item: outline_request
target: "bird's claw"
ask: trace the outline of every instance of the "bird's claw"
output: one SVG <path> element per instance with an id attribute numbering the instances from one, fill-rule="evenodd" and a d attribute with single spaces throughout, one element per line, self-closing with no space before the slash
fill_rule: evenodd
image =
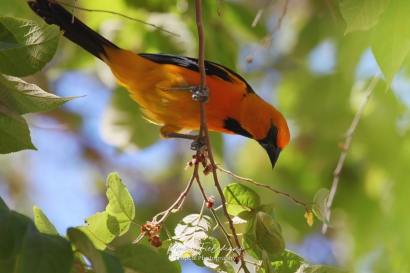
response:
<path id="1" fill-rule="evenodd" d="M 206 143 L 205 138 L 202 137 L 202 138 L 197 137 L 191 144 L 191 150 L 193 150 L 198 151 L 205 146 L 206 146 Z"/>
<path id="2" fill-rule="evenodd" d="M 193 93 L 192 98 L 194 100 L 204 102 L 208 102 L 209 100 L 209 94 L 210 92 L 208 87 L 205 87 L 207 88 L 201 90 L 200 87 L 201 86 L 193 86 L 193 87 L 190 91 Z"/>

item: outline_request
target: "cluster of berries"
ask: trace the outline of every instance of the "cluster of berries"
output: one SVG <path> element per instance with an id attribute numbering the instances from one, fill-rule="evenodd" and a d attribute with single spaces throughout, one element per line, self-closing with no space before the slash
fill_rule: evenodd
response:
<path id="1" fill-rule="evenodd" d="M 189 163 L 188 161 L 186 168 L 185 166 L 185 170 L 191 167 L 195 164 L 196 165 L 200 163 L 202 163 L 202 165 L 204 169 L 203 173 L 205 174 L 203 175 L 207 175 L 212 172 L 212 165 L 210 164 L 208 164 L 208 160 L 206 155 L 203 153 L 198 156 L 194 155 L 191 157 L 193 158 Z"/>
<path id="2" fill-rule="evenodd" d="M 210 209 L 214 206 L 215 200 L 214 196 L 209 196 L 206 203 L 207 208 Z"/>
<path id="3" fill-rule="evenodd" d="M 144 232 L 146 236 L 150 237 L 148 240 L 148 241 L 152 246 L 156 247 L 160 247 L 162 244 L 162 242 L 158 234 L 160 231 L 162 227 L 160 225 L 156 225 L 151 222 L 147 222 L 145 225 L 141 226 L 141 232 Z"/>

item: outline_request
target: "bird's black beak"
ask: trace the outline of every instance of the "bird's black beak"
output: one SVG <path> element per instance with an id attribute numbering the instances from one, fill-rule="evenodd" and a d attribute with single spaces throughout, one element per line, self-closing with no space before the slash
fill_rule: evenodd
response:
<path id="1" fill-rule="evenodd" d="M 263 139 L 258 141 L 260 144 L 266 151 L 268 155 L 272 165 L 272 170 L 275 166 L 277 161 L 280 154 L 282 150 L 280 147 L 277 147 L 277 135 L 278 131 L 276 127 L 272 124 L 270 129 L 267 134 L 266 138 Z"/>
<path id="2" fill-rule="evenodd" d="M 272 169 L 274 169 L 275 166 L 279 156 L 282 150 L 283 149 L 277 148 L 269 151 L 268 149 L 267 152 L 269 157 L 272 165 Z"/>

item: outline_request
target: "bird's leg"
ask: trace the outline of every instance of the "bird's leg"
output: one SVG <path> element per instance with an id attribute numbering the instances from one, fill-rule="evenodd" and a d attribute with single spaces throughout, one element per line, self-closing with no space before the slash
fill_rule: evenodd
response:
<path id="1" fill-rule="evenodd" d="M 208 95 L 209 97 L 209 89 L 207 86 L 206 88 L 201 90 L 200 87 L 201 86 L 181 86 L 179 87 L 162 88 L 160 89 L 164 91 L 179 90 L 189 90 L 192 94 L 193 92 L 192 99 L 198 101 L 208 102 L 209 100 Z"/>
<path id="2" fill-rule="evenodd" d="M 197 150 L 199 150 L 206 145 L 206 142 L 204 138 L 199 138 L 199 136 L 197 135 L 190 135 L 186 134 L 174 133 L 161 132 L 162 136 L 163 136 L 166 138 L 172 138 L 189 139 L 194 141 L 191 144 L 191 150 L 199 151 Z"/>

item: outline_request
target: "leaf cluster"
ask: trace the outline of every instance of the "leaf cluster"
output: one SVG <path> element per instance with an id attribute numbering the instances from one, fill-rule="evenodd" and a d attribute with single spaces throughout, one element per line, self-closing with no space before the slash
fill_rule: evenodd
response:
<path id="1" fill-rule="evenodd" d="M 51 25 L 39 25 L 33 21 L 8 17 L 0 17 L 0 33 L 1 37 L 0 44 L 0 153 L 3 154 L 29 149 L 37 150 L 31 141 L 29 129 L 27 123 L 22 115 L 29 113 L 43 112 L 52 110 L 73 99 L 74 97 L 62 98 L 44 91 L 35 85 L 27 83 L 14 76 L 23 77 L 31 75 L 41 70 L 53 58 L 56 51 L 59 39 L 62 33 L 57 26 Z"/>
<path id="2" fill-rule="evenodd" d="M 234 272 L 233 261 L 239 250 L 224 245 L 215 238 L 211 236 L 216 228 L 212 218 L 203 214 L 192 214 L 185 217 L 175 227 L 175 235 L 165 241 L 158 249 L 140 244 L 127 244 L 118 246 L 114 249 L 110 244 L 114 238 L 123 235 L 132 224 L 141 225 L 134 221 L 135 213 L 134 201 L 117 173 L 113 173 L 108 176 L 106 193 L 108 204 L 105 211 L 97 213 L 86 219 L 85 224 L 74 228 L 68 228 L 66 237 L 61 236 L 45 214 L 38 207 L 34 207 L 34 222 L 26 216 L 9 209 L 2 199 L 0 199 L 0 241 L 2 242 L 0 252 L 0 267 L 7 272 L 59 272 L 63 273 L 92 272 L 181 272 L 180 260 L 189 259 L 199 266 L 206 267 L 215 272 Z M 242 240 L 246 252 L 258 261 L 257 272 L 321 272 L 338 273 L 343 271 L 325 265 L 311 266 L 301 257 L 285 249 L 285 243 L 280 226 L 274 217 L 272 204 L 260 204 L 260 196 L 248 187 L 235 183 L 227 186 L 224 190 L 228 209 L 235 218 L 235 223 L 239 225 L 246 224 L 245 233 Z M 111 252 L 103 251 L 108 248 Z"/>

